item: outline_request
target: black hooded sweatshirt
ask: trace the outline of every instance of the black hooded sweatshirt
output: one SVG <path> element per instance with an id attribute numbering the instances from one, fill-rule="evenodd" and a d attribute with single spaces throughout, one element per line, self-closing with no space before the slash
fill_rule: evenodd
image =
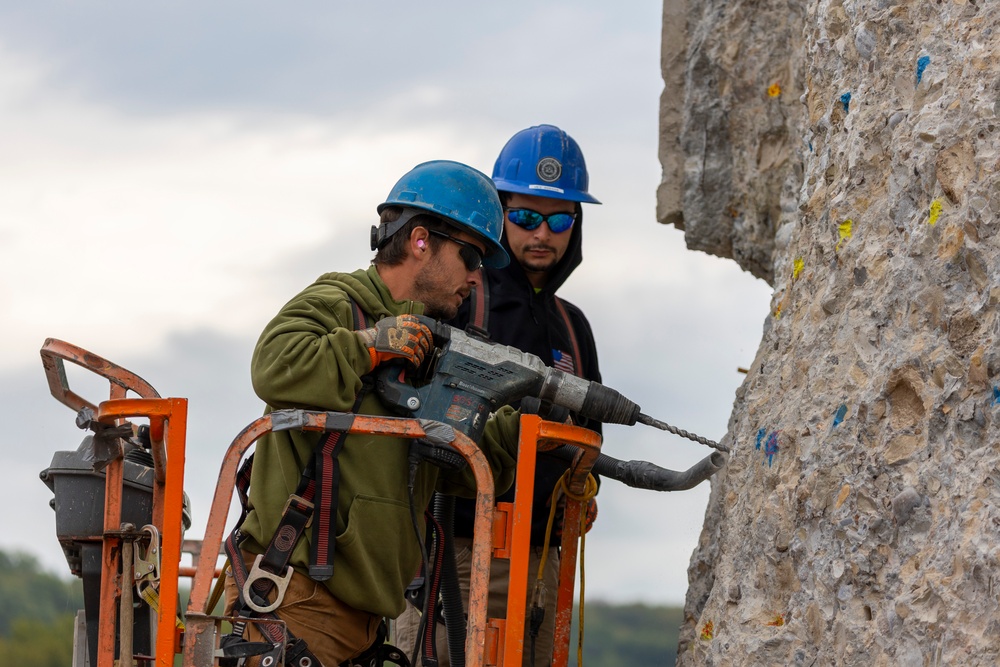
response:
<path id="1" fill-rule="evenodd" d="M 576 336 L 580 359 L 576 358 L 573 343 L 554 295 L 582 260 L 582 212 L 578 206 L 577 218 L 570 232 L 572 236 L 563 257 L 549 273 L 544 288 L 536 292 L 518 261 L 512 255 L 506 237 L 501 241 L 512 260 L 505 269 L 483 269 L 483 278 L 488 296 L 487 330 L 492 340 L 537 356 L 546 364 L 599 383 L 601 379 L 595 342 L 589 322 L 579 308 L 562 300 Z M 567 462 L 543 452 L 538 455 L 532 515 L 531 545 L 543 545 L 551 494 L 559 478 L 568 467 Z M 472 500 L 456 498 L 454 531 L 457 537 L 473 537 L 475 504 Z M 482 294 L 476 294 L 466 300 L 456 317 L 449 323 L 463 330 L 472 320 L 472 305 Z M 574 414 L 573 423 L 601 432 L 601 424 L 584 419 Z M 498 501 L 514 502 L 514 489 L 513 485 Z"/>

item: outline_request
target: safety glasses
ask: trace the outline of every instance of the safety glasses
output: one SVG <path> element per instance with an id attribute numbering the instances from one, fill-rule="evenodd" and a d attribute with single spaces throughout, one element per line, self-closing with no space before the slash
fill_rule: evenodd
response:
<path id="1" fill-rule="evenodd" d="M 552 233 L 557 234 L 565 232 L 573 226 L 576 217 L 576 213 L 555 213 L 546 216 L 534 210 L 523 208 L 509 208 L 506 214 L 508 220 L 514 224 L 526 230 L 531 231 L 537 229 L 545 221 Z"/>
<path id="2" fill-rule="evenodd" d="M 468 271 L 471 272 L 478 270 L 482 265 L 483 257 L 482 253 L 478 247 L 471 243 L 463 241 L 444 232 L 433 230 L 429 230 L 429 234 L 449 240 L 459 245 L 459 255 Z"/>

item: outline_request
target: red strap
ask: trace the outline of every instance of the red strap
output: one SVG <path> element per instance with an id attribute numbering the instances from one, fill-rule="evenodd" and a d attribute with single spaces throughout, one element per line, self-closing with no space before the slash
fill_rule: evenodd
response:
<path id="1" fill-rule="evenodd" d="M 582 367 L 582 359 L 578 340 L 573 326 L 568 313 L 560 297 L 554 296 L 554 298 L 557 308 L 562 316 L 572 344 L 574 356 L 574 363 L 573 365 L 575 373 L 578 377 L 583 377 Z"/>
<path id="2" fill-rule="evenodd" d="M 315 581 L 326 581 L 333 576 L 336 527 L 335 523 L 340 479 L 340 469 L 337 459 L 346 438 L 340 430 L 327 433 L 314 451 L 314 469 L 316 484 L 311 479 L 308 486 L 312 491 L 306 499 L 314 503 L 309 575 Z M 367 326 L 368 318 L 357 302 L 351 299 L 355 331 Z M 362 388 L 357 397 L 351 412 L 357 413 L 366 392 Z M 274 539 L 269 550 L 273 549 Z"/>
<path id="3" fill-rule="evenodd" d="M 488 283 L 485 272 L 480 268 L 477 273 L 476 279 L 478 286 L 471 289 L 469 298 L 470 308 L 470 324 L 485 331 L 487 327 L 489 315 L 489 290 Z"/>

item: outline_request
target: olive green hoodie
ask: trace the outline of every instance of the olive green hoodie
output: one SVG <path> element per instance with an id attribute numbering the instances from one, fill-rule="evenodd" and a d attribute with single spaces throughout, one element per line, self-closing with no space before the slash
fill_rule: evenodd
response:
<path id="1" fill-rule="evenodd" d="M 413 301 L 395 301 L 374 267 L 349 274 L 327 273 L 287 303 L 264 330 L 254 351 L 251 372 L 254 390 L 270 409 L 297 408 L 351 412 L 362 385 L 361 377 L 372 370 L 370 354 L 355 332 L 351 299 L 376 320 L 406 313 L 423 314 L 423 304 Z M 381 436 L 348 435 L 338 459 L 341 474 L 336 521 L 337 531 L 333 577 L 324 583 L 337 598 L 355 608 L 395 619 L 404 609 L 404 590 L 417 572 L 421 555 L 410 517 L 408 491 L 408 440 Z M 309 462 L 321 434 L 282 430 L 262 437 L 257 444 L 250 490 L 251 510 L 241 528 L 247 537 L 242 548 L 261 554 L 277 528 L 286 501 L 298 486 L 303 468 Z M 510 487 L 515 469 L 518 426 L 517 414 L 507 407 L 489 421 L 481 446 L 493 471 L 497 494 Z M 475 496 L 475 486 L 471 471 L 448 472 L 422 462 L 416 478 L 414 501 L 420 515 L 434 490 L 457 495 Z M 305 574 L 308 568 L 310 531 L 306 531 L 294 550 L 291 564 Z M 390 415 L 372 391 L 364 398 L 358 413 L 370 415 Z"/>

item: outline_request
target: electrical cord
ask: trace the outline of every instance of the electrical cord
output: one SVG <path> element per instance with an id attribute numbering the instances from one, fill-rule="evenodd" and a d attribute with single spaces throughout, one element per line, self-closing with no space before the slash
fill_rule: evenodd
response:
<path id="1" fill-rule="evenodd" d="M 557 507 L 560 496 L 564 495 L 569 499 L 580 502 L 584 508 L 598 492 L 598 486 L 597 481 L 593 475 L 588 475 L 584 492 L 581 496 L 573 493 L 568 488 L 569 471 L 567 470 L 559 480 L 553 490 L 550 502 L 550 510 L 546 528 L 543 549 L 537 575 L 537 581 L 542 582 Z M 580 547 L 579 551 L 580 573 L 579 620 L 579 628 L 577 654 L 577 667 L 583 667 L 584 609 L 585 587 L 585 556 L 586 522 L 587 514 L 585 510 L 580 513 Z"/>

